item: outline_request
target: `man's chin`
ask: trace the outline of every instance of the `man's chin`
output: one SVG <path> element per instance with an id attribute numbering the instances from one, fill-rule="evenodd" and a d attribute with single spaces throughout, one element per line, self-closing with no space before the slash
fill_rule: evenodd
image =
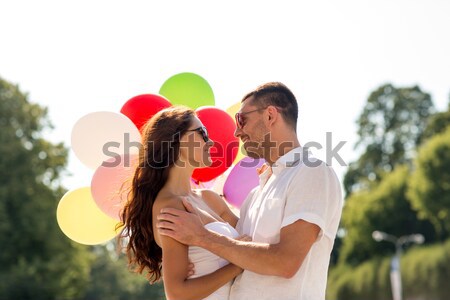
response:
<path id="1" fill-rule="evenodd" d="M 256 151 L 258 149 L 252 148 L 254 147 L 250 147 L 248 148 L 244 147 L 245 152 L 246 156 L 247 156 L 254 159 L 258 159 L 262 157 L 261 154 Z"/>

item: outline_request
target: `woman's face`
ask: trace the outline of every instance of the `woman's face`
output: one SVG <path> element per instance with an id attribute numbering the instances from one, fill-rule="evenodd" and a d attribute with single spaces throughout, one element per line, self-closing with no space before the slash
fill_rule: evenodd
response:
<path id="1" fill-rule="evenodd" d="M 199 168 L 211 166 L 212 162 L 210 154 L 210 148 L 213 146 L 214 142 L 209 139 L 208 135 L 207 130 L 198 118 L 194 117 L 188 130 L 180 139 L 180 161 L 189 164 L 190 167 Z"/>

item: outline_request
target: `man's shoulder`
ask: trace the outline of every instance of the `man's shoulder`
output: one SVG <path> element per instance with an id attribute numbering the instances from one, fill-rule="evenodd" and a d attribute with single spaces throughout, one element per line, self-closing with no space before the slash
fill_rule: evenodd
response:
<path id="1" fill-rule="evenodd" d="M 337 188 L 341 185 L 338 177 L 332 166 L 321 160 L 317 158 L 311 156 L 308 161 L 304 161 L 293 169 L 290 175 L 290 185 L 302 185 L 300 186 L 308 185 L 319 182 L 325 182 L 329 185 L 335 186 Z"/>

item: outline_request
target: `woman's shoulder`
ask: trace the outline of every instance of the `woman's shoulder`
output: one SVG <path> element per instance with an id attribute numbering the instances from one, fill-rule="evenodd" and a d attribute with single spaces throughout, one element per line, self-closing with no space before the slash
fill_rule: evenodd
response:
<path id="1" fill-rule="evenodd" d="M 182 202 L 183 197 L 182 196 L 172 195 L 158 195 L 153 205 L 154 209 L 157 209 L 158 211 L 163 208 L 174 208 L 184 210 L 186 210 Z"/>
<path id="2" fill-rule="evenodd" d="M 186 210 L 182 202 L 182 197 L 173 195 L 158 195 L 153 204 L 152 210 L 153 222 L 152 220 L 153 226 L 154 238 L 156 243 L 159 247 L 163 248 L 162 237 L 157 230 L 156 225 L 158 219 L 157 217 L 160 213 L 161 209 L 166 208 L 173 208 L 181 210 Z"/>

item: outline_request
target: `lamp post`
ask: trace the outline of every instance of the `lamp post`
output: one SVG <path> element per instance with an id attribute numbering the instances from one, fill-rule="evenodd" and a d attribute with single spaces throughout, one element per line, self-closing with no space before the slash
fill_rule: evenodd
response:
<path id="1" fill-rule="evenodd" d="M 402 248 L 404 244 L 411 243 L 422 244 L 424 241 L 424 236 L 421 234 L 414 234 L 398 237 L 379 231 L 374 231 L 372 234 L 373 239 L 378 242 L 385 241 L 391 242 L 395 245 L 396 251 L 391 261 L 391 270 L 390 275 L 391 283 L 393 298 L 395 300 L 402 300 L 402 284 L 401 279 L 400 260 L 402 252 Z"/>

